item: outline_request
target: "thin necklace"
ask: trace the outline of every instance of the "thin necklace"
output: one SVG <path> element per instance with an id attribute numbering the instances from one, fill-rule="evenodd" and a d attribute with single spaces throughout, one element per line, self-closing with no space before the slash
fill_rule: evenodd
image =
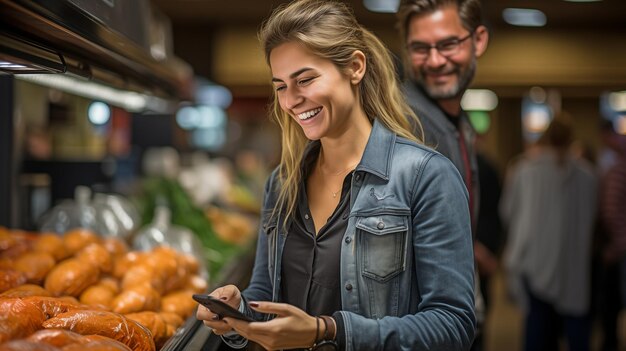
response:
<path id="1" fill-rule="evenodd" d="M 330 172 L 326 173 L 323 169 L 321 165 L 322 161 L 322 155 L 321 153 L 318 159 L 318 167 L 323 175 L 327 175 L 334 176 L 344 175 L 349 171 L 355 168 L 358 163 L 358 162 L 348 167 L 347 168 L 336 173 L 332 173 Z M 342 186 L 339 190 L 335 191 L 329 190 L 332 194 L 333 198 L 336 198 L 338 194 L 339 194 L 343 187 L 343 183 L 342 182 Z"/>

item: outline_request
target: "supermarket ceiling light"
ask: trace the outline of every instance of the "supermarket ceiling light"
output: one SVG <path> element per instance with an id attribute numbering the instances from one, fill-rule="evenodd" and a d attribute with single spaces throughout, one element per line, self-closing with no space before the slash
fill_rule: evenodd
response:
<path id="1" fill-rule="evenodd" d="M 626 91 L 623 91 L 619 92 L 613 92 L 609 94 L 609 105 L 613 111 L 622 112 L 626 112 Z"/>
<path id="2" fill-rule="evenodd" d="M 381 13 L 396 13 L 399 6 L 400 0 L 363 0 L 363 4 L 369 11 Z"/>
<path id="3" fill-rule="evenodd" d="M 31 74 L 29 75 L 16 75 L 15 78 L 36 84 L 53 88 L 75 95 L 91 99 L 102 101 L 114 106 L 120 107 L 130 112 L 140 112 L 148 110 L 165 113 L 170 109 L 170 104 L 167 100 L 130 91 L 117 89 L 90 81 L 84 80 L 70 76 L 61 74 Z"/>
<path id="4" fill-rule="evenodd" d="M 9 69 L 24 69 L 28 67 L 26 66 L 6 61 L 0 61 L 0 70 Z"/>
<path id="5" fill-rule="evenodd" d="M 216 106 L 225 109 L 229 107 L 232 102 L 232 95 L 230 91 L 225 87 L 219 85 L 211 84 L 203 84 L 198 87 L 195 98 L 197 103 L 210 106 Z"/>
<path id="6" fill-rule="evenodd" d="M 541 27 L 547 24 L 547 19 L 545 15 L 542 11 L 534 9 L 512 8 L 507 8 L 503 10 L 502 16 L 505 22 L 509 24 L 517 26 L 537 27 Z"/>
<path id="7" fill-rule="evenodd" d="M 199 105 L 195 106 L 189 105 L 190 106 L 185 106 L 179 109 L 176 115 L 176 121 L 181 128 L 186 130 L 201 129 L 219 129 L 224 127 L 227 122 L 227 116 L 225 110 L 217 106 Z"/>
<path id="8" fill-rule="evenodd" d="M 464 110 L 469 111 L 491 111 L 495 109 L 498 104 L 498 100 L 497 96 L 493 91 L 486 89 L 468 89 L 464 94 L 461 101 L 461 105 Z"/>
<path id="9" fill-rule="evenodd" d="M 199 123 L 200 117 L 199 111 L 193 106 L 184 106 L 178 110 L 176 116 L 176 120 L 179 126 L 183 129 L 187 130 L 191 130 L 196 128 L 198 123 Z"/>
<path id="10" fill-rule="evenodd" d="M 95 125 L 104 125 L 109 121 L 111 116 L 111 112 L 110 108 L 107 104 L 100 101 L 94 101 L 89 105 L 88 110 L 88 117 L 89 121 Z"/>
<path id="11" fill-rule="evenodd" d="M 198 119 L 196 127 L 200 129 L 204 129 L 219 128 L 226 124 L 227 117 L 225 112 L 222 108 L 215 106 L 210 106 L 202 105 L 196 107 L 199 114 L 199 119 Z"/>

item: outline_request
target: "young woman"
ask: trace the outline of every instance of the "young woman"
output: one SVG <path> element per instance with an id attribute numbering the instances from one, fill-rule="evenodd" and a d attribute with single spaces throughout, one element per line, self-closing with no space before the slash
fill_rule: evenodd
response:
<path id="1" fill-rule="evenodd" d="M 274 90 L 273 116 L 282 129 L 282 161 L 267 182 L 255 264 L 250 286 L 241 293 L 233 284 L 216 289 L 211 294 L 257 320 L 252 322 L 223 318 L 200 305 L 196 316 L 232 346 L 241 346 L 249 339 L 268 349 L 415 350 L 468 350 L 474 336 L 473 263 L 467 192 L 455 167 L 445 157 L 423 146 L 410 132 L 419 122 L 405 102 L 398 87 L 390 55 L 382 43 L 371 33 L 359 25 L 349 9 L 342 3 L 332 1 L 300 0 L 277 9 L 263 25 L 260 36 L 271 71 Z"/>

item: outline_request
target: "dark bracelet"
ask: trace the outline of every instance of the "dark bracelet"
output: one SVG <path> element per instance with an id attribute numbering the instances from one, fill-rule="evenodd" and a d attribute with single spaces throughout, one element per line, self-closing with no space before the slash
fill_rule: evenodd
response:
<path id="1" fill-rule="evenodd" d="M 319 329 L 320 325 L 319 320 L 320 318 L 316 316 L 316 332 L 314 341 L 313 345 L 317 344 L 317 343 L 319 340 Z"/>
<path id="2" fill-rule="evenodd" d="M 324 323 L 324 336 L 322 340 L 329 340 L 328 336 L 329 326 L 328 328 L 328 323 L 325 317 L 326 316 L 321 316 L 317 318 L 321 318 Z"/>
<path id="3" fill-rule="evenodd" d="M 325 330 L 324 336 L 324 340 L 334 340 L 336 337 L 336 326 L 333 319 L 329 316 L 328 316 L 323 315 L 319 317 L 324 321 L 326 329 Z"/>
<path id="4" fill-rule="evenodd" d="M 336 334 L 335 326 L 334 321 L 331 317 L 322 315 L 323 316 L 316 317 L 318 321 L 318 334 L 319 332 L 319 319 L 323 320 L 325 328 L 323 340 L 316 340 L 315 344 L 308 350 L 321 351 L 331 351 L 338 350 L 338 345 L 335 340 Z"/>

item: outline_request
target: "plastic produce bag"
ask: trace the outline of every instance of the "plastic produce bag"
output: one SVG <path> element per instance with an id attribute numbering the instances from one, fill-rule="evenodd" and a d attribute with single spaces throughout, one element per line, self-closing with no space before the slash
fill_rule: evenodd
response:
<path id="1" fill-rule="evenodd" d="M 135 206 L 127 199 L 121 196 L 109 194 L 95 193 L 93 201 L 93 205 L 96 209 L 97 222 L 101 224 L 104 228 L 108 228 L 110 235 L 126 239 L 138 228 L 141 221 L 139 213 Z"/>
<path id="2" fill-rule="evenodd" d="M 97 194 L 91 200 L 91 190 L 84 186 L 78 186 L 75 191 L 75 198 L 71 200 L 65 200 L 53 208 L 42 217 L 40 228 L 41 232 L 55 232 L 61 234 L 75 228 L 82 228 L 94 231 L 103 237 L 116 237 L 124 240 L 128 238 L 139 223 L 139 216 L 136 210 L 130 202 L 119 196 L 103 194 Z"/>
<path id="3" fill-rule="evenodd" d="M 175 225 L 170 222 L 170 211 L 167 207 L 161 206 L 156 206 L 153 222 L 140 229 L 134 238 L 132 244 L 133 249 L 138 250 L 147 251 L 162 245 L 168 246 L 176 250 L 181 253 L 192 255 L 197 259 L 200 265 L 200 274 L 203 278 L 207 278 L 206 258 L 204 254 L 202 243 L 194 233 L 183 227 Z"/>

